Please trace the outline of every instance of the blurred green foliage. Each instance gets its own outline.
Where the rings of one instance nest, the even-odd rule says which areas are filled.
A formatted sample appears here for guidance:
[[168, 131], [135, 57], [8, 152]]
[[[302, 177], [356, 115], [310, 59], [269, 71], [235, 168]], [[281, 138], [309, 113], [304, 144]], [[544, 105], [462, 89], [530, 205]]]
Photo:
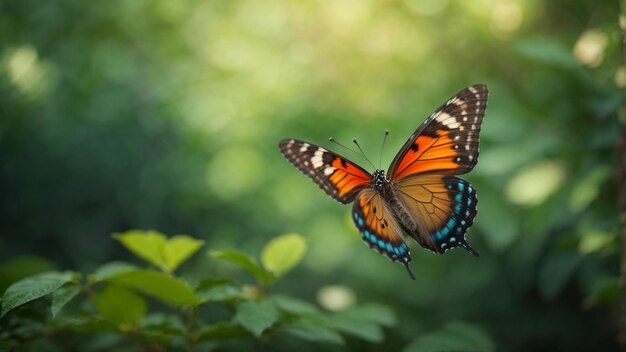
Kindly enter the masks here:
[[[128, 264], [101, 264], [128, 255], [108, 234], [136, 228], [191, 234], [211, 248], [237, 248], [211, 253], [248, 268], [255, 267], [271, 289], [334, 309], [350, 309], [357, 302], [379, 302], [397, 313], [399, 324], [385, 329], [384, 346], [390, 350], [415, 350], [468, 343], [475, 349], [538, 350], [615, 350], [619, 261], [619, 230], [613, 174], [617, 164], [614, 146], [623, 121], [617, 114], [626, 84], [626, 69], [622, 64], [617, 3], [582, 0], [406, 0], [396, 1], [344, 0], [320, 2], [230, 0], [142, 0], [105, 2], [6, 0], [0, 2], [0, 221], [0, 286], [4, 289], [21, 278], [56, 269], [98, 274], [104, 278], [128, 270]], [[324, 145], [328, 135], [344, 141], [356, 137], [374, 160], [385, 128], [392, 132], [383, 155], [383, 169], [411, 132], [437, 107], [458, 90], [479, 81], [490, 86], [489, 104], [482, 129], [480, 162], [467, 178], [478, 189], [478, 216], [467, 238], [481, 253], [479, 260], [457, 250], [440, 257], [413, 247], [413, 267], [418, 281], [409, 282], [403, 269], [362, 246], [345, 208], [332, 201], [284, 161], [276, 149], [278, 139], [294, 136]], [[293, 273], [275, 282], [273, 273], [244, 253], [258, 253], [273, 234], [293, 231], [305, 234], [307, 255]], [[160, 268], [197, 281], [218, 274], [243, 280], [235, 266], [197, 255], [179, 267], [166, 260]], [[135, 311], [109, 313], [116, 322], [177, 329], [168, 315], [144, 315], [140, 304]], [[292, 335], [331, 343], [343, 339], [334, 331], [308, 322], [290, 326]], [[203, 333], [209, 340], [243, 333], [235, 325], [219, 323], [221, 311], [198, 310], [198, 315], [216, 320]], [[377, 350], [384, 338], [379, 327], [368, 330], [373, 339], [347, 337], [341, 350]], [[95, 302], [119, 299], [136, 302], [144, 292], [126, 284], [103, 292]], [[76, 341], [103, 350], [118, 338], [94, 327], [96, 338]], [[229, 297], [233, 289], [206, 293], [207, 297]], [[69, 289], [55, 299], [61, 303], [73, 294]], [[168, 280], [165, 272], [147, 280]]]
[[[305, 248], [294, 255], [272, 257], [270, 261], [262, 260], [263, 267], [246, 254], [240, 252], [240, 258], [246, 257], [246, 261], [234, 261], [256, 278], [256, 285], [243, 284], [229, 278], [211, 276], [198, 278], [194, 284], [163, 266], [169, 259], [155, 260], [163, 251], [162, 247], [154, 246], [155, 238], [162, 238], [169, 244], [184, 241], [191, 244], [194, 239], [182, 234], [169, 239], [157, 232], [132, 230], [115, 236], [126, 248], [159, 270], [141, 269], [129, 263], [117, 262], [106, 263], [83, 281], [80, 273], [51, 271], [24, 278], [9, 286], [2, 297], [0, 348], [29, 350], [48, 349], [80, 350], [93, 347], [73, 339], [64, 341], [62, 337], [106, 332], [114, 339], [102, 340], [96, 350], [126, 349], [167, 351], [174, 350], [192, 351], [213, 349], [238, 351], [245, 349], [290, 350], [292, 346], [308, 344], [311, 351], [321, 348], [336, 348], [345, 344], [343, 334], [374, 343], [384, 340], [382, 326], [393, 327], [396, 323], [396, 316], [390, 308], [379, 304], [361, 304], [339, 312], [323, 312], [316, 306], [305, 301], [287, 296], [266, 294], [268, 281], [257, 274], [276, 266], [282, 269], [272, 279], [278, 279], [301, 261], [305, 253]], [[276, 237], [264, 247], [263, 252], [289, 252], [294, 242], [304, 241], [297, 233]], [[195, 250], [187, 251], [177, 259], [183, 263], [201, 247], [195, 246]], [[45, 312], [48, 305], [39, 298], [51, 295], [51, 316]], [[482, 338], [479, 333], [469, 332], [469, 338]], [[230, 262], [230, 257], [211, 255]], [[207, 322], [206, 318], [217, 321]]]

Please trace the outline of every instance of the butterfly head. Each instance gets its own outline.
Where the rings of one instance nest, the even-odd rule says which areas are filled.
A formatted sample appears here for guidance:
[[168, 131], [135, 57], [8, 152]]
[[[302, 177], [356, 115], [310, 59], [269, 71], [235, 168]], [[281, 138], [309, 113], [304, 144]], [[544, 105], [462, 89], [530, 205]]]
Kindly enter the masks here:
[[372, 176], [372, 180], [373, 188], [378, 191], [382, 193], [384, 191], [388, 181], [386, 179], [384, 170], [378, 169], [376, 169]]

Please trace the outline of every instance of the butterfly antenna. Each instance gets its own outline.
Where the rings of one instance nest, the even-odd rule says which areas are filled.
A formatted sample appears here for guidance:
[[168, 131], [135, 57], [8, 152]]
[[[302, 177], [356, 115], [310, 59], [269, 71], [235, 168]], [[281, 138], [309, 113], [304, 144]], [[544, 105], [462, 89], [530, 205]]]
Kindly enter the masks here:
[[337, 141], [332, 137], [329, 137], [329, 142], [333, 143], [347, 150], [351, 151], [351, 152], [356, 154], [361, 155], [361, 154], [354, 150]]
[[357, 146], [361, 153], [364, 159], [367, 160], [370, 165], [375, 169], [377, 169], [376, 168], [372, 162], [368, 159], [363, 150], [359, 144], [356, 139], [353, 139], [353, 143]]
[[389, 130], [385, 130], [385, 132], [382, 144], [381, 149], [379, 160], [379, 168], [381, 168], [382, 164], [382, 157], [385, 144], [386, 143], [387, 137], [389, 134]]
[[366, 160], [375, 168], [373, 164], [371, 162], [365, 155], [362, 149], [356, 141], [357, 140], [352, 141], [356, 144], [360, 151], [360, 153], [357, 151], [348, 147], [341, 143], [337, 141], [332, 137], [329, 137], [329, 142], [333, 143], [362, 157]]

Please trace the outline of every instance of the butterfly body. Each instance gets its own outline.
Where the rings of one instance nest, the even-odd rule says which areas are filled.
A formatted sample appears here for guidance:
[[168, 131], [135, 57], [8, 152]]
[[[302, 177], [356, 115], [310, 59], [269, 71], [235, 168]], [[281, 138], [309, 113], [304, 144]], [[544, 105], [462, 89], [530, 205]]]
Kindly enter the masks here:
[[[391, 180], [388, 179], [385, 175], [384, 170], [378, 169], [372, 174], [372, 183], [371, 187], [388, 203], [395, 218], [399, 220], [399, 224], [406, 233], [417, 230], [417, 226], [416, 222], [413, 218], [403, 202], [396, 197], [396, 190]], [[375, 215], [378, 209], [373, 209]], [[384, 229], [385, 224], [383, 224]]]
[[379, 168], [371, 174], [353, 162], [314, 144], [294, 139], [284, 139], [279, 144], [279, 149], [288, 161], [309, 177], [323, 190], [334, 199], [344, 204], [353, 203], [352, 218], [365, 243], [393, 261], [400, 261], [414, 278], [409, 266], [411, 259], [409, 248], [404, 241], [404, 235], [411, 237], [424, 248], [440, 254], [458, 245], [478, 257], [478, 252], [467, 243], [465, 236], [475, 217], [477, 200], [476, 192], [470, 183], [454, 176], [470, 172], [478, 160], [478, 138], [487, 99], [487, 88], [483, 85], [473, 85], [458, 93], [439, 108], [413, 133], [392, 162], [387, 173]]

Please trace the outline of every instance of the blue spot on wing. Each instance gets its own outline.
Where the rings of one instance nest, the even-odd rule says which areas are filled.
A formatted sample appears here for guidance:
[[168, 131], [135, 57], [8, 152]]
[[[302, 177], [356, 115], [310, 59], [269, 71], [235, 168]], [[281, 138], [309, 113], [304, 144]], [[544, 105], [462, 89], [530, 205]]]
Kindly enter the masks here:
[[[384, 214], [384, 222], [379, 219], [377, 220], [373, 212], [375, 203], [365, 199], [361, 194], [356, 200], [353, 206], [353, 212], [352, 216], [355, 224], [362, 234], [362, 240], [371, 248], [386, 256], [393, 261], [398, 261], [405, 266], [414, 280], [409, 264], [411, 260], [409, 249], [403, 241], [401, 233], [389, 232], [392, 231], [400, 231], [396, 224], [390, 228], [391, 223], [396, 221], [391, 212], [385, 214], [379, 212], [378, 216]], [[387, 205], [383, 203], [382, 207], [388, 210]], [[378, 208], [382, 209], [380, 203], [378, 203]], [[384, 202], [382, 199], [378, 199], [379, 202]], [[377, 233], [376, 230], [381, 231], [381, 233]], [[381, 197], [377, 193], [375, 196]], [[369, 226], [374, 226], [376, 229]]]
[[447, 186], [449, 198], [453, 203], [450, 214], [442, 223], [441, 227], [431, 234], [431, 238], [436, 246], [438, 246], [440, 254], [448, 250], [448, 249], [460, 246], [466, 249], [476, 256], [479, 253], [471, 247], [465, 240], [465, 235], [469, 227], [473, 224], [473, 220], [476, 214], [476, 206], [477, 200], [475, 191], [467, 181], [454, 177], [443, 178], [448, 184]]

